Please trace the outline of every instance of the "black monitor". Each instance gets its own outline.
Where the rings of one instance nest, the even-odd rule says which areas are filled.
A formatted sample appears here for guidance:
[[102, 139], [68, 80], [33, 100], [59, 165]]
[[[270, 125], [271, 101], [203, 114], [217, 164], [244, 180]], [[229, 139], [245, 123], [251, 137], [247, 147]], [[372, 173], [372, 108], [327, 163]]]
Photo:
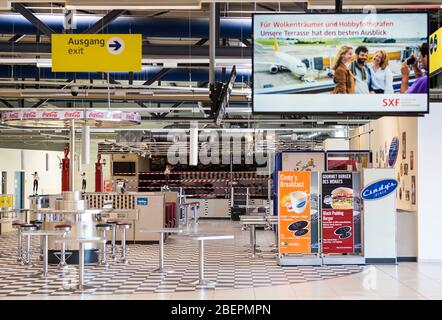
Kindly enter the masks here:
[[229, 79], [222, 89], [222, 91], [216, 113], [215, 120], [216, 125], [220, 125], [223, 118], [224, 117], [229, 100], [231, 92], [232, 92], [237, 73], [236, 70], [236, 66], [233, 66]]
[[134, 162], [118, 162], [114, 161], [113, 163], [112, 170], [114, 176], [131, 176], [136, 175], [136, 163]]

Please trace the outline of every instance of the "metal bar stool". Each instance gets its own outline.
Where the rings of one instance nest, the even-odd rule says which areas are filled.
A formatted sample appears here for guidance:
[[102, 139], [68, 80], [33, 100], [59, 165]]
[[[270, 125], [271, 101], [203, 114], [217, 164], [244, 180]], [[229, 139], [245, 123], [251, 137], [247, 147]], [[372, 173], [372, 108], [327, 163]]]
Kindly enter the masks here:
[[121, 239], [121, 262], [124, 262], [122, 263], [127, 264], [128, 262], [126, 255], [127, 251], [126, 244], [126, 230], [131, 228], [131, 223], [129, 222], [123, 222], [121, 221], [117, 223], [117, 227], [122, 230]]
[[[55, 254], [60, 261], [58, 265], [60, 267], [64, 267], [67, 265], [66, 261], [72, 254], [73, 253], [68, 253], [68, 257], [66, 259], [66, 242], [62, 242], [61, 247], [61, 252], [56, 252]], [[61, 231], [65, 232], [62, 237], [66, 237], [66, 234], [70, 232], [72, 228], [72, 226], [68, 224], [60, 224], [55, 226], [55, 230]]]
[[23, 258], [22, 241], [22, 237], [21, 226], [26, 223], [19, 221], [13, 221], [12, 223], [12, 227], [17, 230], [18, 243], [17, 252], [17, 262], [23, 262]]
[[[41, 236], [39, 242], [39, 248], [40, 252], [39, 257], [40, 260], [43, 260], [43, 240], [44, 242], [43, 236]], [[38, 228], [35, 230], [41, 230], [42, 228], [42, 221], [38, 220], [31, 220], [30, 223], [31, 224], [35, 225]]]
[[114, 261], [116, 261], [116, 233], [117, 225], [119, 221], [117, 220], [107, 220], [106, 223], [111, 225], [112, 226], [112, 230], [111, 247], [111, 259]]
[[[28, 234], [27, 236], [25, 253], [26, 255], [24, 260], [22, 260], [22, 264], [30, 267], [32, 266], [31, 259], [31, 249], [30, 251], [31, 243], [31, 235]], [[28, 231], [36, 231], [37, 229], [37, 225], [33, 224], [29, 224], [23, 223], [20, 227], [21, 232]]]
[[[98, 261], [97, 265], [102, 266], [108, 267], [109, 265], [107, 261], [106, 248], [106, 241], [102, 243], [102, 248], [99, 250]], [[101, 237], [106, 240], [106, 231], [110, 231], [113, 226], [112, 224], [108, 223], [101, 223], [96, 225], [96, 227], [97, 231], [101, 232]]]

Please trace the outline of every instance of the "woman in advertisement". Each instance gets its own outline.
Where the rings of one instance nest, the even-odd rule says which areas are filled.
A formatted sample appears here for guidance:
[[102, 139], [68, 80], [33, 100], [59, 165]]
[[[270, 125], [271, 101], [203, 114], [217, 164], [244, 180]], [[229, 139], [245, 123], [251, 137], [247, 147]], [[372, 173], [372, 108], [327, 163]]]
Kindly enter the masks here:
[[355, 81], [354, 76], [351, 72], [347, 66], [351, 61], [353, 54], [353, 48], [345, 45], [341, 47], [334, 60], [334, 67], [333, 65], [334, 73], [334, 81], [336, 85], [332, 93], [335, 94], [354, 94], [355, 90]]
[[373, 58], [373, 63], [368, 67], [371, 69], [372, 79], [371, 83], [373, 91], [377, 94], [390, 94], [394, 93], [393, 86], [393, 74], [389, 67], [389, 62], [387, 54], [384, 50], [377, 50]]

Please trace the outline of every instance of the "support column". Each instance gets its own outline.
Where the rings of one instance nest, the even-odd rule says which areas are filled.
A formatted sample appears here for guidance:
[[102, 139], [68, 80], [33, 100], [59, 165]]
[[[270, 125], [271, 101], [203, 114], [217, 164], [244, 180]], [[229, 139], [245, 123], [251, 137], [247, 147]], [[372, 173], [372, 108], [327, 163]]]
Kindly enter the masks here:
[[70, 155], [69, 176], [69, 191], [74, 191], [75, 186], [74, 182], [75, 174], [75, 125], [74, 120], [70, 120]]
[[210, 8], [209, 31], [209, 84], [214, 84], [215, 82], [215, 64], [216, 40], [216, 4], [214, 3], [210, 3]]

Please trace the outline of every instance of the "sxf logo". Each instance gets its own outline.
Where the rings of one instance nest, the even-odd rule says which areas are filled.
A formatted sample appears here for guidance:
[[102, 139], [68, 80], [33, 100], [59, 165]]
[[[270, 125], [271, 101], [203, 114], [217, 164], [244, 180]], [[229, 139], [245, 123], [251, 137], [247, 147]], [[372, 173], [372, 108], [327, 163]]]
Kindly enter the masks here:
[[396, 98], [397, 99], [383, 99], [383, 106], [386, 107], [398, 107], [400, 102], [400, 99]]

